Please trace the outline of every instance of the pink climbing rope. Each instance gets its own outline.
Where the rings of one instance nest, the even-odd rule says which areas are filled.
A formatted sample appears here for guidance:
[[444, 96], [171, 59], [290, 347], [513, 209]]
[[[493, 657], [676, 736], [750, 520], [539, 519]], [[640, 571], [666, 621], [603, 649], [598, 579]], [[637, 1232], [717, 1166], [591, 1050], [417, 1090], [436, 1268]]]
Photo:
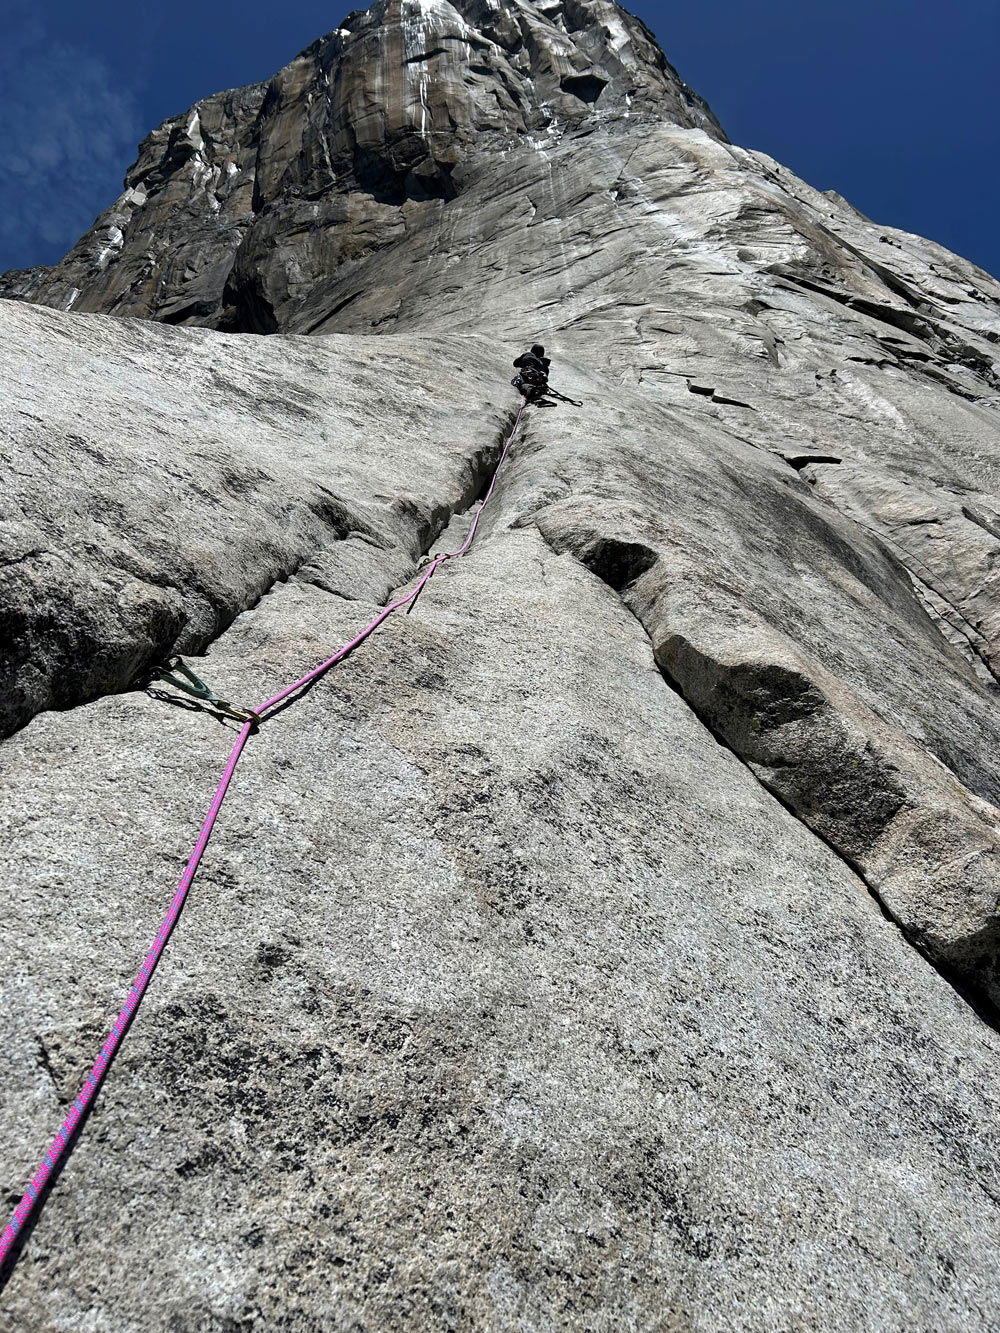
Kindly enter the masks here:
[[[208, 812], [169, 909], [122, 1008], [73, 1105], [0, 1238], [0, 1272], [50, 1180], [65, 1155], [77, 1129], [102, 1085], [105, 1075], [136, 1014], [184, 906], [242, 754], [257, 722], [251, 720], [242, 727], [228, 758]], [[474, 542], [482, 515], [495, 490], [499, 473], [508, 455], [526, 405], [522, 404], [506, 439], [491, 482], [475, 514], [465, 541], [456, 551], [435, 555], [413, 590], [384, 608], [364, 629], [329, 658], [254, 710], [255, 719], [263, 720], [266, 713], [318, 679], [363, 643], [385, 620], [404, 607], [411, 609], [438, 568], [450, 559], [466, 554]]]

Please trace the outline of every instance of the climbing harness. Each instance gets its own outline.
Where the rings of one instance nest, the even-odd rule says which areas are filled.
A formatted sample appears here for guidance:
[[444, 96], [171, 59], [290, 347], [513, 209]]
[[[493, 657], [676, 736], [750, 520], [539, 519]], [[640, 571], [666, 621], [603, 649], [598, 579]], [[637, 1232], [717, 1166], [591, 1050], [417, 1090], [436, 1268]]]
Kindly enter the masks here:
[[[158, 679], [170, 684], [183, 691], [200, 701], [210, 704], [218, 711], [241, 722], [259, 722], [259, 716], [251, 710], [240, 709], [215, 694], [183, 661], [181, 657], [174, 657], [162, 666], [155, 667], [151, 674], [151, 679]], [[180, 672], [185, 679], [181, 679], [175, 672]]]
[[382, 609], [357, 635], [319, 665], [253, 710], [236, 709], [217, 696], [177, 657], [153, 674], [242, 722], [205, 819], [169, 909], [109, 1035], [61, 1127], [0, 1238], [0, 1275], [12, 1250], [79, 1129], [136, 1014], [178, 920], [208, 844], [243, 751], [259, 723], [282, 704], [313, 683], [346, 658], [396, 612], [405, 607], [409, 611], [441, 565], [468, 552], [476, 536], [481, 518], [494, 492], [501, 471], [528, 403], [522, 403], [505, 441], [490, 484], [476, 512], [464, 543], [455, 551], [435, 555], [412, 591]]

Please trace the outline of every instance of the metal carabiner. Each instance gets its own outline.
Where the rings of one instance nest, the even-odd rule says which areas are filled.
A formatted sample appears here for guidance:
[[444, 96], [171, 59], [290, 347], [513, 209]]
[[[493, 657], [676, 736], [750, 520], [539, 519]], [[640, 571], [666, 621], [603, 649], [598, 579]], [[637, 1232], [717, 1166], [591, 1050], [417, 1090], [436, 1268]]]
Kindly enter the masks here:
[[[259, 715], [251, 710], [241, 709], [221, 698], [185, 664], [182, 658], [178, 656], [168, 660], [165, 665], [154, 667], [152, 674], [154, 679], [159, 679], [181, 690], [201, 702], [208, 704], [236, 720], [244, 723], [260, 721]], [[179, 678], [174, 672], [180, 672], [186, 679]]]

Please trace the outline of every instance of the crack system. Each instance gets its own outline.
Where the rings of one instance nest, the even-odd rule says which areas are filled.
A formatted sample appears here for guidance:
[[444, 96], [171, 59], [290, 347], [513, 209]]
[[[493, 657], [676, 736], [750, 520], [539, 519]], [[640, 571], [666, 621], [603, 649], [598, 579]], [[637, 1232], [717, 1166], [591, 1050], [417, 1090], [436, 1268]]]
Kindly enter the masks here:
[[[658, 660], [651, 635], [640, 615], [630, 606], [625, 593], [656, 561], [656, 555], [640, 544], [609, 538], [597, 538], [585, 559], [570, 549], [559, 549], [535, 520], [529, 520], [549, 550], [556, 555], [567, 554], [613, 591], [645, 634], [663, 681], [722, 748], [735, 757], [757, 784], [842, 863], [865, 888], [881, 914], [984, 1022], [1000, 1032], [1000, 1014], [994, 1005], [974, 990], [955, 970], [936, 958], [889, 907], [878, 888], [854, 858], [813, 825], [774, 785], [766, 781], [736, 747], [728, 742], [703, 708], [685, 690], [683, 681]], [[465, 460], [469, 475], [456, 502], [434, 506], [416, 527], [417, 551], [405, 584], [451, 522], [469, 512], [486, 491], [494, 477], [503, 445], [518, 414], [513, 407], [503, 416], [492, 441], [477, 448]], [[361, 525], [350, 527], [355, 517], [334, 497], [337, 523], [329, 512], [318, 515], [333, 528], [333, 540], [317, 542], [309, 551], [294, 559], [290, 568], [280, 570], [255, 599], [239, 609], [202, 642], [202, 650], [225, 634], [236, 617], [255, 607], [276, 590], [278, 583], [287, 583], [312, 558], [354, 535], [387, 553], [400, 547], [389, 547]], [[858, 526], [884, 542], [892, 540], [859, 522]], [[342, 596], [335, 588], [314, 584], [329, 595]], [[39, 1060], [52, 1076], [44, 1046]], [[800, 460], [786, 460], [795, 471]], [[902, 564], [907, 576], [914, 578], [913, 572]], [[811, 456], [807, 462], [827, 461]], [[375, 604], [386, 604], [388, 596]]]
[[[654, 563], [637, 560], [630, 578], [621, 561], [614, 560], [606, 572], [599, 564], [596, 569], [569, 548], [560, 549], [534, 520], [529, 520], [544, 543], [554, 555], [568, 555], [618, 596], [620, 602], [640, 627], [649, 645], [662, 680], [720, 746], [734, 757], [753, 780], [809, 833], [832, 853], [864, 887], [883, 918], [898, 930], [902, 938], [942, 979], [985, 1024], [1000, 1033], [1000, 1008], [951, 967], [934, 956], [887, 904], [879, 889], [855, 859], [809, 822], [783, 794], [764, 779], [744, 756], [723, 735], [706, 712], [687, 693], [681, 680], [670, 672], [658, 659], [652, 637], [642, 618], [629, 604], [625, 594], [634, 581]], [[595, 552], [604, 551], [617, 544], [611, 539], [599, 539], [594, 548]], [[625, 573], [624, 581], [616, 575], [615, 570]], [[616, 543], [626, 548], [634, 544]]]
[[[260, 606], [277, 588], [295, 578], [304, 566], [335, 546], [353, 537], [387, 552], [416, 551], [411, 573], [453, 518], [467, 512], [481, 496], [493, 476], [506, 437], [516, 416], [516, 408], [505, 411], [491, 440], [475, 447], [462, 460], [465, 469], [458, 500], [403, 506], [395, 513], [402, 540], [395, 544], [387, 531], [379, 531], [372, 504], [342, 499], [321, 484], [307, 504], [317, 527], [297, 549], [275, 551], [273, 564], [240, 598], [228, 598], [194, 574], [188, 579], [166, 575], [157, 580], [124, 564], [121, 571], [151, 590], [165, 590], [188, 602], [186, 609], [162, 614], [142, 627], [146, 632], [123, 642], [84, 641], [90, 625], [83, 622], [70, 646], [42, 641], [38, 646], [58, 667], [43, 693], [10, 710], [0, 724], [0, 742], [18, 733], [38, 715], [48, 711], [63, 712], [142, 687], [154, 665], [175, 652], [199, 658], [225, 635], [238, 617]], [[0, 561], [0, 568], [20, 565], [45, 552], [32, 550], [11, 560]], [[201, 612], [211, 627], [192, 631], [192, 614]], [[87, 673], [80, 668], [75, 688], [70, 663], [86, 663]], [[399, 560], [386, 577], [398, 576]], [[334, 594], [336, 590], [315, 582], [324, 591]], [[54, 681], [61, 683], [62, 695], [56, 694]]]

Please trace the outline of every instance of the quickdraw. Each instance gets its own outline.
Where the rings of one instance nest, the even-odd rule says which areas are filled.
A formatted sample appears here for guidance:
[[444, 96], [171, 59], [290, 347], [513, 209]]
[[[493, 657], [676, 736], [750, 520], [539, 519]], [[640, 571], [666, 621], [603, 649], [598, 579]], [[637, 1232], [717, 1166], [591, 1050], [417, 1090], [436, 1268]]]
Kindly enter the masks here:
[[557, 399], [575, 407], [583, 407], [582, 401], [574, 400], [551, 388], [551, 386], [546, 386], [545, 394], [549, 396]]
[[[151, 679], [158, 679], [172, 685], [198, 700], [211, 705], [218, 711], [241, 722], [259, 722], [259, 715], [252, 710], [240, 709], [217, 695], [188, 667], [180, 657], [174, 657], [164, 665], [154, 668], [151, 674]], [[181, 679], [175, 672], [180, 672], [185, 679]]]

